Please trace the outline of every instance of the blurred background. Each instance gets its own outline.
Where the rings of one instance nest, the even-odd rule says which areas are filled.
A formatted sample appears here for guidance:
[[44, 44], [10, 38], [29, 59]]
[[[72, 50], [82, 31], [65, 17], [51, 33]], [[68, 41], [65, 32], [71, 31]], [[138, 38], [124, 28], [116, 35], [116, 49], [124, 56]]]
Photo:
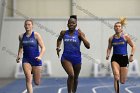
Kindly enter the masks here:
[[[135, 43], [137, 47], [134, 57], [134, 63], [131, 63], [130, 70], [128, 76], [135, 76], [139, 77], [140, 72], [139, 69], [140, 64], [139, 63], [140, 59], [139, 55], [140, 47], [139, 49], [140, 44], [140, 40], [139, 36], [140, 36], [139, 30], [140, 24], [140, 0], [0, 0], [0, 78], [2, 83], [6, 78], [8, 82], [9, 79], [16, 79], [14, 78], [24, 77], [22, 72], [21, 65], [16, 63], [16, 57], [18, 50], [18, 45], [19, 43], [18, 38], [19, 34], [26, 32], [24, 28], [24, 23], [25, 19], [33, 19], [34, 23], [34, 31], [39, 32], [43, 38], [46, 48], [46, 52], [43, 58], [44, 65], [43, 66], [44, 70], [42, 72], [44, 76], [49, 77], [66, 77], [67, 75], [63, 69], [60, 62], [60, 58], [57, 57], [56, 52], [56, 41], [59, 34], [61, 30], [67, 29], [67, 21], [70, 15], [77, 15], [78, 19], [78, 24], [77, 29], [80, 28], [86, 35], [91, 45], [91, 49], [87, 50], [82, 43], [81, 45], [82, 59], [82, 67], [80, 77], [90, 77], [109, 76], [113, 76], [110, 67], [110, 62], [105, 60], [106, 55], [106, 51], [108, 44], [108, 39], [114, 32], [113, 27], [115, 22], [119, 21], [119, 17], [127, 17], [127, 25], [123, 28], [125, 32], [129, 34]], [[130, 55], [130, 48], [128, 45], [128, 52]], [[62, 50], [61, 55], [63, 50], [63, 43], [61, 46]]]

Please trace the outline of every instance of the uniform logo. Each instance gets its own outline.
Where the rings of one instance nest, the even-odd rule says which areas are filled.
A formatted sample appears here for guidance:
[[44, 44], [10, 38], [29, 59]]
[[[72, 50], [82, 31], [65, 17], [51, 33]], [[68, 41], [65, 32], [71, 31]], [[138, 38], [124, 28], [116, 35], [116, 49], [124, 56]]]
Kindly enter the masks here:
[[73, 39], [64, 39], [65, 42], [77, 42], [75, 38], [71, 38]]

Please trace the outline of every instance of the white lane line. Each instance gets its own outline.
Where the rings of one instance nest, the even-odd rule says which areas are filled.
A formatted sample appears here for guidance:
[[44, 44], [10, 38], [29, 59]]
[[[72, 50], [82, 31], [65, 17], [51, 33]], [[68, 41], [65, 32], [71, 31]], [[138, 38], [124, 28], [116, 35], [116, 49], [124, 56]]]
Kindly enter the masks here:
[[21, 93], [27, 93], [27, 89], [26, 89]]
[[[112, 85], [106, 86], [100, 86], [97, 85], [101, 85], [99, 84], [84, 84], [82, 85], [77, 86], [80, 87], [89, 86], [99, 86], [93, 88], [92, 89], [93, 93], [97, 93], [95, 89], [97, 89], [101, 87], [108, 87]], [[52, 87], [58, 87], [58, 85], [50, 85], [48, 86], [34, 86], [33, 89], [41, 88]], [[63, 89], [68, 88], [66, 87], [62, 87], [58, 89], [58, 93], [61, 93]], [[21, 93], [27, 93], [27, 89], [26, 89]], [[109, 83], [105, 83], [103, 84], [107, 84]], [[130, 85], [128, 84], [127, 84], [125, 85]], [[131, 93], [130, 91], [129, 93]]]
[[63, 89], [66, 89], [68, 87], [62, 87], [58, 89], [58, 93], [61, 93]]
[[134, 93], [129, 89], [140, 87], [140, 86], [129, 86], [131, 87], [127, 87], [126, 86], [125, 91], [129, 93]]
[[106, 86], [99, 86], [92, 88], [93, 93], [97, 93], [96, 90], [97, 89], [107, 87], [113, 87], [113, 85], [110, 85]]
[[[33, 89], [43, 88], [50, 87], [58, 87], [58, 85], [50, 85], [48, 86], [34, 86]], [[26, 89], [21, 93], [27, 93], [27, 89]]]
[[[99, 84], [85, 84], [77, 86], [80, 87], [90, 86], [101, 85]], [[62, 87], [58, 89], [58, 93], [61, 93], [63, 89], [66, 89], [68, 87]]]

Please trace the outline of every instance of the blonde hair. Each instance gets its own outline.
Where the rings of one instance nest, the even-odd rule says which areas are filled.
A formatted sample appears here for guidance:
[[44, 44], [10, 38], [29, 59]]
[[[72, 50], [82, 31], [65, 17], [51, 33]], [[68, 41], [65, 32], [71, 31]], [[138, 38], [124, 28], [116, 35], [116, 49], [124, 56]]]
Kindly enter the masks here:
[[127, 25], [126, 24], [126, 18], [124, 17], [120, 17], [119, 20], [120, 20], [119, 23], [123, 26]]

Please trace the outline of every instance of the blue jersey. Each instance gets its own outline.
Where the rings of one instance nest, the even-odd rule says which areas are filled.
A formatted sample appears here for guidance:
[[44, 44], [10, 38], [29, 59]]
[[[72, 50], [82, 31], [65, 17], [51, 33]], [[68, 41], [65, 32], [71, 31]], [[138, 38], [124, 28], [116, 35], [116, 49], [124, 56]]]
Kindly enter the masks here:
[[63, 55], [68, 56], [81, 57], [80, 47], [81, 41], [78, 36], [78, 30], [75, 30], [72, 36], [69, 35], [69, 31], [68, 29], [65, 33], [64, 37], [63, 38], [64, 46], [64, 50]]
[[124, 34], [122, 34], [120, 38], [116, 39], [118, 38], [113, 37], [112, 42], [113, 50], [113, 54], [118, 54], [127, 55], [127, 43], [125, 39], [123, 37]]
[[25, 32], [23, 35], [22, 41], [23, 51], [23, 58], [32, 59], [33, 59], [38, 56], [39, 56], [39, 49], [37, 40], [35, 38], [34, 33], [33, 31], [30, 37], [27, 37]]
[[61, 58], [61, 62], [64, 62], [65, 59], [71, 62], [73, 64], [71, 65], [81, 64], [81, 55], [80, 48], [81, 40], [79, 39], [78, 30], [75, 30], [72, 36], [69, 35], [69, 31], [68, 29], [65, 33], [64, 37], [63, 38], [64, 46], [64, 50]]

